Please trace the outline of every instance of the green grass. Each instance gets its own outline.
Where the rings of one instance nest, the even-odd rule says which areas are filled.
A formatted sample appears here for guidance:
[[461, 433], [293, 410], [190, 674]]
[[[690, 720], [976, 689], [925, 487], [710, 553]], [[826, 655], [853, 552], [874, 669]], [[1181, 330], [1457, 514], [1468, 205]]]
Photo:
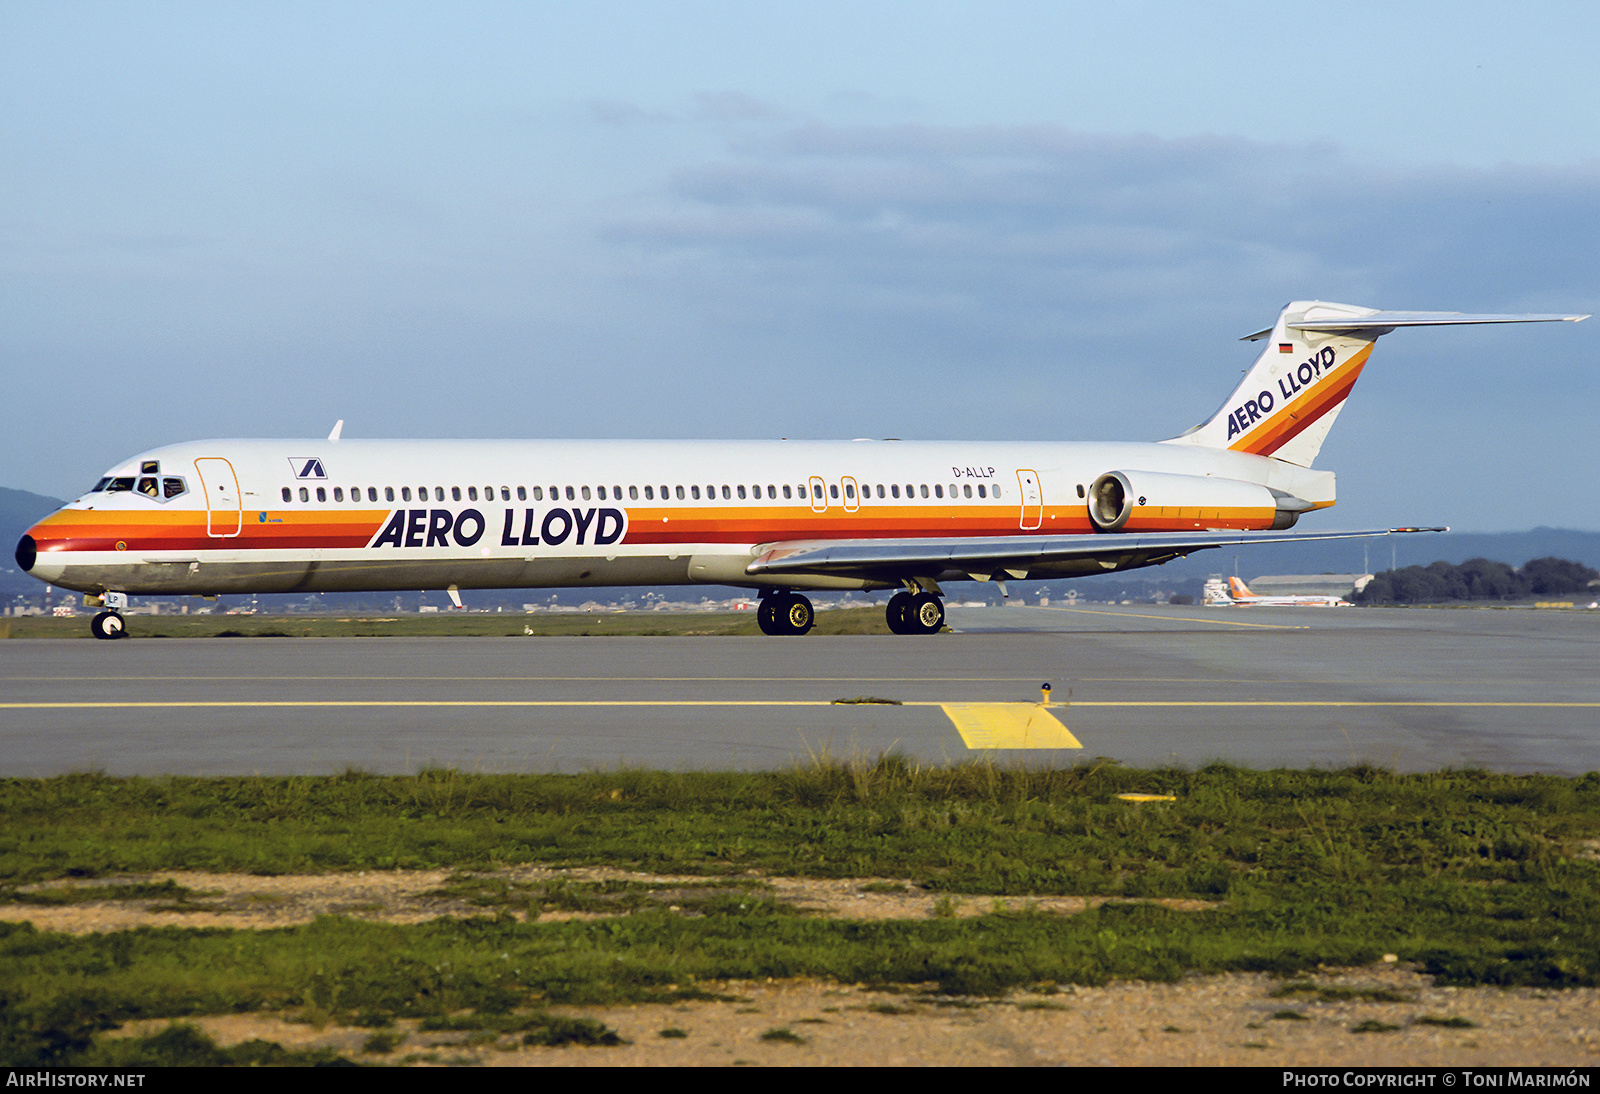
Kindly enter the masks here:
[[[444, 612], [426, 614], [353, 613], [334, 615], [128, 615], [128, 638], [232, 638], [529, 636], [536, 637], [587, 636], [760, 636], [754, 611], [720, 612], [603, 611], [580, 613], [502, 613]], [[0, 638], [90, 638], [88, 614], [71, 618], [23, 617], [0, 620]], [[818, 611], [812, 635], [890, 634], [882, 608], [856, 608]]]
[[[1103, 762], [1040, 771], [975, 763], [922, 769], [893, 756], [753, 773], [598, 772], [581, 775], [478, 775], [439, 769], [408, 776], [117, 779], [96, 775], [0, 780], [0, 899], [46, 903], [78, 899], [66, 881], [180, 869], [282, 873], [448, 867], [457, 870], [440, 891], [481, 909], [482, 916], [402, 926], [331, 917], [284, 929], [144, 928], [81, 938], [0, 926], [0, 1064], [85, 1059], [100, 1032], [126, 1020], [259, 1010], [380, 1029], [400, 1018], [473, 1021], [495, 1038], [550, 1004], [705, 998], [716, 980], [806, 977], [935, 991], [933, 1001], [1121, 979], [1172, 980], [1191, 972], [1264, 971], [1288, 977], [1306, 968], [1371, 964], [1387, 953], [1420, 965], [1442, 984], [1600, 986], [1600, 777], [1516, 776], [1467, 771], [1405, 776], [1365, 766], [1342, 771], [1134, 770]], [[1103, 895], [1114, 900], [1069, 917], [1028, 911], [867, 922], [819, 919], [771, 898], [759, 875], [906, 879], [956, 908], [958, 896]], [[499, 866], [609, 866], [698, 877], [694, 882], [519, 882], [491, 873]], [[1323, 1001], [1405, 1001], [1387, 988], [1329, 988], [1291, 979], [1278, 994]], [[99, 893], [198, 906], [200, 894], [131, 878]], [[536, 913], [557, 908], [606, 913], [593, 921], [539, 922]], [[1172, 793], [1177, 801], [1130, 807], [1116, 793]], [[1180, 911], [1147, 902], [1150, 897], [1201, 898], [1202, 911]]]

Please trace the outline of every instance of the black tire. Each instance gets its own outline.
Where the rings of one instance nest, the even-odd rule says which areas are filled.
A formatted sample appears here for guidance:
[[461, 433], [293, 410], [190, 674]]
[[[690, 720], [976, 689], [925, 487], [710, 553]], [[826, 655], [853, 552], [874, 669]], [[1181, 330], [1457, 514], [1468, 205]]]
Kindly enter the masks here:
[[911, 593], [902, 591], [891, 597], [885, 611], [887, 626], [893, 634], [902, 635], [914, 633], [909, 615], [913, 598]]
[[757, 613], [758, 625], [762, 633], [769, 636], [776, 636], [784, 633], [780, 616], [780, 608], [784, 598], [782, 594], [774, 594], [761, 599]]
[[936, 634], [943, 628], [945, 615], [941, 599], [929, 593], [921, 593], [912, 598], [912, 603], [907, 612], [907, 620], [912, 628], [912, 633], [929, 634]]
[[815, 623], [814, 608], [807, 597], [791, 593], [785, 598], [786, 602], [781, 610], [784, 633], [797, 636], [804, 635], [810, 631]]
[[117, 611], [104, 611], [95, 615], [91, 621], [91, 632], [96, 639], [111, 640], [126, 637], [126, 629], [124, 619]]

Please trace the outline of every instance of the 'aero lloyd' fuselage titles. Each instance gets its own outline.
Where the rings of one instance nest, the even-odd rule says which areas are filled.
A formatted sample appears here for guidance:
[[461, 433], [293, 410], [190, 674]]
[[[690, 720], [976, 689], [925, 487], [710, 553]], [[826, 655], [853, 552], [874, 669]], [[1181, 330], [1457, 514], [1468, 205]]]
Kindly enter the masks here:
[[[617, 508], [575, 508], [551, 507], [540, 518], [538, 509], [505, 509], [499, 545], [505, 547], [572, 544], [610, 545], [619, 541], [627, 530], [627, 514]], [[478, 545], [488, 525], [482, 511], [470, 507], [457, 513], [447, 509], [395, 509], [382, 531], [367, 545], [372, 548], [387, 547], [401, 548], [468, 547]]]
[[[1286, 404], [1334, 367], [1336, 356], [1332, 347], [1325, 347], [1276, 380], [1282, 401]], [[1253, 399], [1246, 400], [1243, 405], [1236, 408], [1229, 415], [1227, 436], [1229, 440], [1247, 431], [1257, 422], [1266, 418], [1277, 403], [1279, 396], [1265, 388]]]

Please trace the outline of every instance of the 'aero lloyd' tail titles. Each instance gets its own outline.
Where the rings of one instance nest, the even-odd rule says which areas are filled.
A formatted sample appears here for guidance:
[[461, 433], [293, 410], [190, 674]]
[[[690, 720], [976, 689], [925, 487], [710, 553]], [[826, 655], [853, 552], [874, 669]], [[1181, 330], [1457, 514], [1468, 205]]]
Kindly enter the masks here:
[[1305, 514], [1335, 503], [1334, 475], [1311, 466], [1379, 337], [1399, 327], [1582, 319], [1578, 316], [1387, 312], [1315, 301], [1286, 305], [1273, 326], [1248, 337], [1268, 345], [1214, 416], [1180, 436], [1153, 443], [361, 441], [341, 439], [342, 420], [324, 441], [215, 440], [168, 446], [119, 463], [88, 493], [33, 526], [16, 547], [17, 565], [45, 582], [83, 591], [105, 608], [90, 625], [98, 638], [120, 637], [129, 595], [552, 587], [714, 583], [757, 590], [760, 628], [769, 635], [804, 634], [814, 618], [804, 590], [898, 590], [885, 608], [889, 629], [899, 634], [935, 634], [943, 624], [942, 582], [1059, 577], [1134, 569], [1223, 545], [1387, 534], [1398, 529], [1311, 533], [1285, 531]]

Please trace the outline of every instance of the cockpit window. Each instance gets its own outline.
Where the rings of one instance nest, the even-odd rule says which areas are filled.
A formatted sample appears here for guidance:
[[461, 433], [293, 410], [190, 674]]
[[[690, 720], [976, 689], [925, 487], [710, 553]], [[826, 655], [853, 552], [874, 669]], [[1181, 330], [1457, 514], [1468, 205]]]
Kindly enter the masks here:
[[102, 477], [89, 492], [100, 492], [105, 490], [112, 480], [110, 477]]
[[150, 497], [155, 498], [160, 496], [160, 491], [157, 478], [151, 477], [143, 477], [138, 480], [137, 488], [140, 493]]
[[106, 492], [124, 492], [133, 490], [135, 481], [133, 476], [112, 478], [106, 488]]
[[163, 481], [163, 491], [164, 497], [169, 499], [181, 495], [187, 491], [186, 483], [182, 478], [174, 477], [165, 477]]

